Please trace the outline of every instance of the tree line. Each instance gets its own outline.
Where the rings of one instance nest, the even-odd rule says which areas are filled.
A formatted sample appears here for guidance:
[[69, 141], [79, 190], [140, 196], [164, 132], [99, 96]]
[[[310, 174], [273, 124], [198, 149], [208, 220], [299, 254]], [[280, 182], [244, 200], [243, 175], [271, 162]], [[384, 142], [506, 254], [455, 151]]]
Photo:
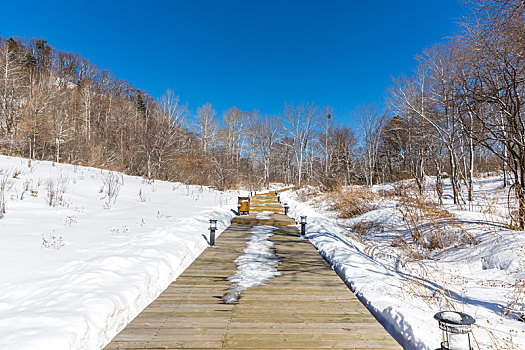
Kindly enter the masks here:
[[[263, 115], [256, 111], [247, 112], [234, 107], [227, 109], [220, 119], [211, 104], [207, 103], [192, 112], [171, 89], [158, 99], [117, 78], [108, 70], [102, 70], [78, 54], [56, 50], [43, 39], [0, 38], [0, 149], [3, 154], [108, 168], [144, 177], [211, 185], [226, 189], [241, 185], [254, 188], [275, 181], [300, 184], [319, 178], [317, 161], [322, 161], [324, 174], [335, 171], [345, 173], [345, 183], [349, 183], [356, 176], [351, 153], [356, 144], [356, 138], [352, 130], [346, 127], [333, 127], [329, 110], [310, 103], [287, 105], [280, 116]], [[320, 129], [322, 122], [329, 137], [323, 137]], [[319, 160], [319, 152], [323, 152], [323, 157]]]
[[435, 190], [441, 200], [443, 193], [443, 178], [450, 178], [455, 203], [464, 203], [473, 199], [473, 177], [478, 172], [504, 169], [505, 183], [512, 186], [513, 197], [519, 204], [519, 227], [525, 227], [525, 125], [524, 121], [525, 39], [525, 6], [523, 0], [475, 1], [477, 10], [463, 22], [460, 34], [435, 45], [417, 57], [417, 66], [412, 74], [395, 79], [383, 108], [370, 105], [357, 108], [353, 116], [356, 123], [353, 128], [333, 122], [331, 108], [309, 103], [285, 105], [280, 115], [263, 115], [257, 111], [243, 111], [233, 106], [220, 116], [208, 102], [191, 112], [170, 89], [159, 100], [102, 70], [78, 54], [55, 50], [42, 39], [0, 38], [0, 151], [6, 154], [103, 167], [145, 177], [228, 188], [239, 186], [257, 188], [275, 182], [301, 184], [310, 183], [329, 189], [353, 183], [372, 184], [412, 178], [421, 192], [427, 175], [435, 176]]

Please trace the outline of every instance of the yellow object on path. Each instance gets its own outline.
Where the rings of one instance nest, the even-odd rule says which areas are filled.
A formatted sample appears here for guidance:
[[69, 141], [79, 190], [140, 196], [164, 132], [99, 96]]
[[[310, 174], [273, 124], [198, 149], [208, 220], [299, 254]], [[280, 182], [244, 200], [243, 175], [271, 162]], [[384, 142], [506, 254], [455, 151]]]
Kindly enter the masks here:
[[238, 197], [238, 205], [240, 213], [238, 214], [248, 214], [250, 209], [250, 197]]

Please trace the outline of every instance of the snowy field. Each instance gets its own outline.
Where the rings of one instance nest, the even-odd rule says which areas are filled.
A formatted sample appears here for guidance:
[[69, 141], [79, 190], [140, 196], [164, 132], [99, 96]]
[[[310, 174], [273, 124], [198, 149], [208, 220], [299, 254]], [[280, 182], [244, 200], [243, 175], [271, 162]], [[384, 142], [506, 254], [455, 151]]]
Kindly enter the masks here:
[[[373, 191], [387, 193], [370, 202], [372, 210], [352, 219], [340, 219], [330, 208], [331, 200], [318, 193], [305, 202], [299, 200], [301, 192], [285, 192], [280, 195], [290, 206], [290, 214], [294, 217], [308, 215], [307, 236], [366, 306], [407, 349], [437, 349], [442, 336], [433, 314], [442, 310], [453, 310], [465, 312], [475, 317], [476, 323], [473, 329], [476, 349], [525, 349], [525, 325], [523, 321], [525, 282], [525, 233], [508, 229], [507, 189], [503, 189], [501, 177], [476, 180], [474, 204], [459, 206], [452, 204], [451, 187], [446, 185], [443, 205], [437, 208], [445, 210], [451, 215], [442, 219], [417, 221], [407, 226], [404, 216], [410, 223], [418, 209], [407, 209], [399, 196], [394, 195], [394, 186], [376, 186]], [[413, 244], [415, 227], [422, 235], [422, 242], [432, 243], [432, 237], [438, 238], [445, 248], [425, 249]], [[425, 196], [431, 199], [434, 195], [430, 185]]]
[[236, 207], [236, 192], [226, 193], [207, 188], [157, 181], [150, 183], [138, 177], [123, 176], [98, 169], [36, 161], [29, 165], [26, 159], [0, 156], [0, 179], [6, 179], [6, 212], [0, 223], [0, 349], [99, 349], [167, 287], [207, 246], [209, 218], [218, 219], [218, 235], [227, 226], [234, 215], [231, 209]]
[[[218, 218], [219, 235], [234, 215], [237, 192], [220, 192], [207, 188], [159, 181], [151, 182], [98, 169], [36, 161], [29, 164], [26, 159], [0, 156], [0, 186], [5, 179], [6, 214], [0, 220], [0, 349], [97, 349], [103, 347], [111, 338], [164, 290], [207, 246], [209, 218]], [[452, 202], [450, 186], [445, 186], [444, 205], [424, 209], [444, 216], [440, 219], [418, 218], [418, 209], [410, 208], [410, 201], [398, 195], [394, 186], [377, 186], [372, 190], [378, 194], [369, 204], [371, 211], [351, 219], [341, 219], [331, 208], [331, 199], [318, 194], [306, 202], [300, 201], [302, 190], [282, 192], [280, 197], [290, 205], [290, 216], [308, 215], [307, 236], [367, 307], [407, 349], [436, 349], [442, 335], [433, 316], [440, 310], [463, 311], [475, 317], [474, 335], [477, 347], [484, 349], [525, 349], [524, 297], [525, 281], [525, 234], [508, 228], [507, 189], [502, 189], [502, 179], [493, 177], [476, 180], [474, 203], [457, 207]], [[233, 292], [274, 277], [279, 261], [274, 259], [270, 242], [271, 228], [254, 228], [244, 255], [238, 259], [239, 271], [259, 272], [246, 281], [247, 273], [231, 276]], [[253, 268], [252, 254], [267, 256], [262, 267]], [[416, 228], [425, 244], [414, 244], [414, 232]], [[437, 237], [444, 247], [429, 248]], [[435, 196], [429, 184], [426, 199]]]

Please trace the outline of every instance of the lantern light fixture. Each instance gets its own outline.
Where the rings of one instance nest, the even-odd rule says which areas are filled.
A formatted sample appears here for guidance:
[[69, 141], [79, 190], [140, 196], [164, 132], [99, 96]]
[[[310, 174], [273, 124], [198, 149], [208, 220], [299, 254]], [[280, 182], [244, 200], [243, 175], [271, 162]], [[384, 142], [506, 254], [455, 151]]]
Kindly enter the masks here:
[[217, 220], [215, 219], [211, 219], [209, 220], [210, 224], [210, 229], [209, 227], [210, 233], [210, 240], [209, 242], [210, 246], [214, 246], [215, 244], [215, 234], [217, 227]]
[[439, 327], [442, 331], [442, 340], [440, 350], [473, 350], [471, 339], [471, 332], [472, 326], [475, 322], [475, 319], [471, 316], [465, 313], [453, 311], [442, 311], [435, 314], [434, 317], [438, 322]]
[[307, 216], [300, 216], [301, 232], [301, 236], [305, 236], [305, 228], [307, 221], [306, 223]]

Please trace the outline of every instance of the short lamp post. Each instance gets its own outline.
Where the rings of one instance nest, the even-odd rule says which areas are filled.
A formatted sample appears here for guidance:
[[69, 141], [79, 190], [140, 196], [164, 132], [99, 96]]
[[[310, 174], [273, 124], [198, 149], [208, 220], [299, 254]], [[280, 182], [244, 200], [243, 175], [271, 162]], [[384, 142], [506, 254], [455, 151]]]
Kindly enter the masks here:
[[473, 348], [470, 335], [472, 326], [475, 322], [475, 319], [471, 316], [462, 312], [450, 311], [442, 311], [434, 315], [434, 318], [438, 321], [439, 327], [442, 331], [442, 340], [440, 350], [473, 350]]
[[280, 204], [281, 202], [280, 197], [281, 196], [277, 195], [277, 199]]
[[301, 232], [301, 236], [305, 236], [305, 229], [307, 216], [300, 216]]
[[278, 191], [276, 189], [275, 191], [275, 195], [277, 196], [278, 195]]
[[237, 204], [238, 212], [237, 210], [237, 215], [241, 215], [240, 208], [241, 210], [241, 203], [239, 203]]
[[287, 203], [284, 203], [284, 214], [287, 215], [288, 215], [288, 213], [289, 207]]
[[210, 233], [210, 246], [214, 246], [215, 244], [215, 234], [217, 227], [217, 220], [215, 219], [211, 219], [209, 220], [210, 224], [210, 229], [209, 227]]

